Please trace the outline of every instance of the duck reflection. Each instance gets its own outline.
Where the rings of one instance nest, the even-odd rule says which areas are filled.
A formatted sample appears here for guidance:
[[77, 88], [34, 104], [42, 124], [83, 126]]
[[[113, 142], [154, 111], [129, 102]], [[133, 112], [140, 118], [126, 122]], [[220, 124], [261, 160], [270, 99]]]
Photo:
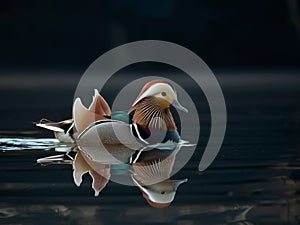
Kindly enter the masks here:
[[[168, 178], [170, 178], [175, 159], [175, 154], [165, 158], [155, 158], [147, 160], [141, 160], [137, 162], [133, 163], [132, 167], [131, 176], [134, 183], [140, 190], [142, 192], [143, 196], [151, 206], [158, 208], [168, 207], [174, 199], [176, 191], [180, 184], [187, 182], [187, 179], [179, 180], [172, 180]], [[157, 150], [154, 150], [148, 153], [154, 153]]]
[[[170, 179], [176, 157], [176, 155], [184, 144], [180, 144], [171, 150], [151, 149], [143, 148], [142, 150], [132, 153], [128, 152], [127, 157], [126, 158], [123, 152], [123, 159], [128, 158], [125, 160], [129, 163], [125, 164], [119, 163], [107, 164], [107, 161], [115, 162], [113, 154], [107, 154], [108, 158], [104, 158], [96, 157], [96, 161], [86, 152], [78, 151], [74, 160], [73, 165], [74, 172], [73, 175], [75, 183], [79, 186], [82, 180], [82, 175], [89, 172], [93, 180], [92, 188], [95, 190], [95, 196], [98, 196], [101, 191], [107, 184], [111, 175], [111, 168], [118, 169], [120, 175], [128, 174], [133, 184], [138, 187], [146, 201], [152, 206], [158, 208], [168, 207], [174, 199], [177, 189], [180, 184], [187, 182], [187, 179], [179, 180], [172, 180]], [[99, 154], [102, 155], [101, 152], [110, 150], [115, 151], [117, 150], [112, 147], [107, 149], [98, 149]], [[124, 168], [120, 174], [120, 168]]]
[[[124, 173], [131, 181], [132, 185], [136, 186], [141, 192], [142, 195], [151, 206], [157, 208], [163, 208], [169, 206], [174, 199], [178, 187], [187, 181], [187, 179], [177, 180], [170, 180], [177, 154], [183, 146], [189, 146], [186, 144], [178, 144], [174, 149], [164, 150], [158, 149], [144, 148], [138, 151], [132, 153], [128, 152], [127, 157], [123, 156], [127, 163], [120, 162], [116, 163], [114, 156], [106, 153], [106, 158], [97, 157], [94, 151], [92, 156], [77, 147], [70, 152], [63, 155], [62, 154], [43, 158], [37, 160], [38, 163], [46, 165], [53, 164], [71, 164], [73, 168], [73, 178], [74, 182], [78, 187], [81, 185], [84, 175], [88, 173], [92, 179], [92, 189], [94, 190], [95, 196], [99, 196], [101, 192], [107, 185], [113, 172], [115, 176], [124, 176]], [[113, 146], [111, 149], [98, 149], [98, 153], [103, 156], [103, 151], [116, 151]], [[74, 157], [70, 156], [75, 153]], [[117, 173], [111, 171], [118, 171]]]

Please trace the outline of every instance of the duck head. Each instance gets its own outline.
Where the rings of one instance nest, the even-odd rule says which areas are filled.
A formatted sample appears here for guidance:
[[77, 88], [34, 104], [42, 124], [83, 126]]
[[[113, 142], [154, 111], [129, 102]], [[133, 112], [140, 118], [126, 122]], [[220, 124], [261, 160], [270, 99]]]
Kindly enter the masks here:
[[132, 106], [129, 113], [134, 112], [133, 117], [133, 123], [137, 124], [144, 128], [146, 127], [151, 129], [160, 130], [175, 130], [177, 129], [172, 115], [170, 111], [170, 107], [172, 106], [181, 111], [188, 112], [188, 110], [179, 103], [176, 92], [170, 84], [164, 80], [154, 80], [145, 84]]

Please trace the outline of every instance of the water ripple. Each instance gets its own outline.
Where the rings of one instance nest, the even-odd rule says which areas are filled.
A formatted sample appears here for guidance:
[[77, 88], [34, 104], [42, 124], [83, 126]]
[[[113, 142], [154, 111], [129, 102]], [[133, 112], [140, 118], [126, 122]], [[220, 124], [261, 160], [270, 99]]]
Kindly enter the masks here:
[[53, 148], [58, 147], [59, 143], [59, 141], [53, 138], [0, 138], [0, 151], [11, 151], [30, 150], [49, 150]]

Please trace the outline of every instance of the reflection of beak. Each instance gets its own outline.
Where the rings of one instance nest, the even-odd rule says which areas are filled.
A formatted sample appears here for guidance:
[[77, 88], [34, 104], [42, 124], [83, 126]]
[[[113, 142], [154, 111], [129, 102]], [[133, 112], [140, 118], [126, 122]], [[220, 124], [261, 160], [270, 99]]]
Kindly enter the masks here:
[[187, 177], [186, 179], [173, 181], [175, 185], [173, 186], [175, 186], [175, 190], [177, 190], [178, 187], [182, 184], [187, 182], [188, 181]]
[[181, 105], [178, 101], [179, 100], [175, 100], [172, 102], [172, 106], [173, 106], [177, 109], [183, 111], [187, 113], [188, 111], [188, 109], [187, 109]]

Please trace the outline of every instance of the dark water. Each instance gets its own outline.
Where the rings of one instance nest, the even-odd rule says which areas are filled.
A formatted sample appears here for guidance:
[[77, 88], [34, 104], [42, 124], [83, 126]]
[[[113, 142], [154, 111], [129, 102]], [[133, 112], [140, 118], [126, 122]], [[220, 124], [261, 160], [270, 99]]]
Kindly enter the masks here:
[[72, 176], [72, 166], [68, 164], [59, 164], [44, 166], [36, 163], [37, 159], [59, 153], [54, 151], [58, 144], [53, 138], [51, 133], [37, 128], [30, 122], [46, 117], [54, 120], [67, 119], [71, 114], [71, 107], [76, 80], [69, 78], [70, 82], [53, 89], [56, 79], [64, 80], [68, 78], [50, 78], [43, 84], [43, 77], [39, 78], [40, 84], [35, 87], [23, 87], [19, 85], [3, 86], [1, 90], [0, 176], [0, 224], [126, 224], [177, 224], [181, 225], [206, 224], [300, 224], [300, 155], [299, 146], [300, 107], [299, 103], [300, 91], [300, 80], [295, 74], [277, 73], [250, 73], [248, 74], [228, 74], [218, 77], [223, 90], [227, 106], [228, 118], [227, 131], [222, 148], [212, 165], [201, 174], [197, 169], [209, 132], [209, 117], [205, 108], [200, 113], [203, 117], [199, 144], [192, 158], [186, 166], [173, 177], [181, 179], [188, 178], [188, 182], [179, 188], [175, 199], [169, 207], [162, 209], [155, 209], [148, 205], [136, 187], [122, 185], [110, 182], [98, 197], [94, 197], [89, 176], [84, 176], [83, 183], [79, 188], [74, 184]]

